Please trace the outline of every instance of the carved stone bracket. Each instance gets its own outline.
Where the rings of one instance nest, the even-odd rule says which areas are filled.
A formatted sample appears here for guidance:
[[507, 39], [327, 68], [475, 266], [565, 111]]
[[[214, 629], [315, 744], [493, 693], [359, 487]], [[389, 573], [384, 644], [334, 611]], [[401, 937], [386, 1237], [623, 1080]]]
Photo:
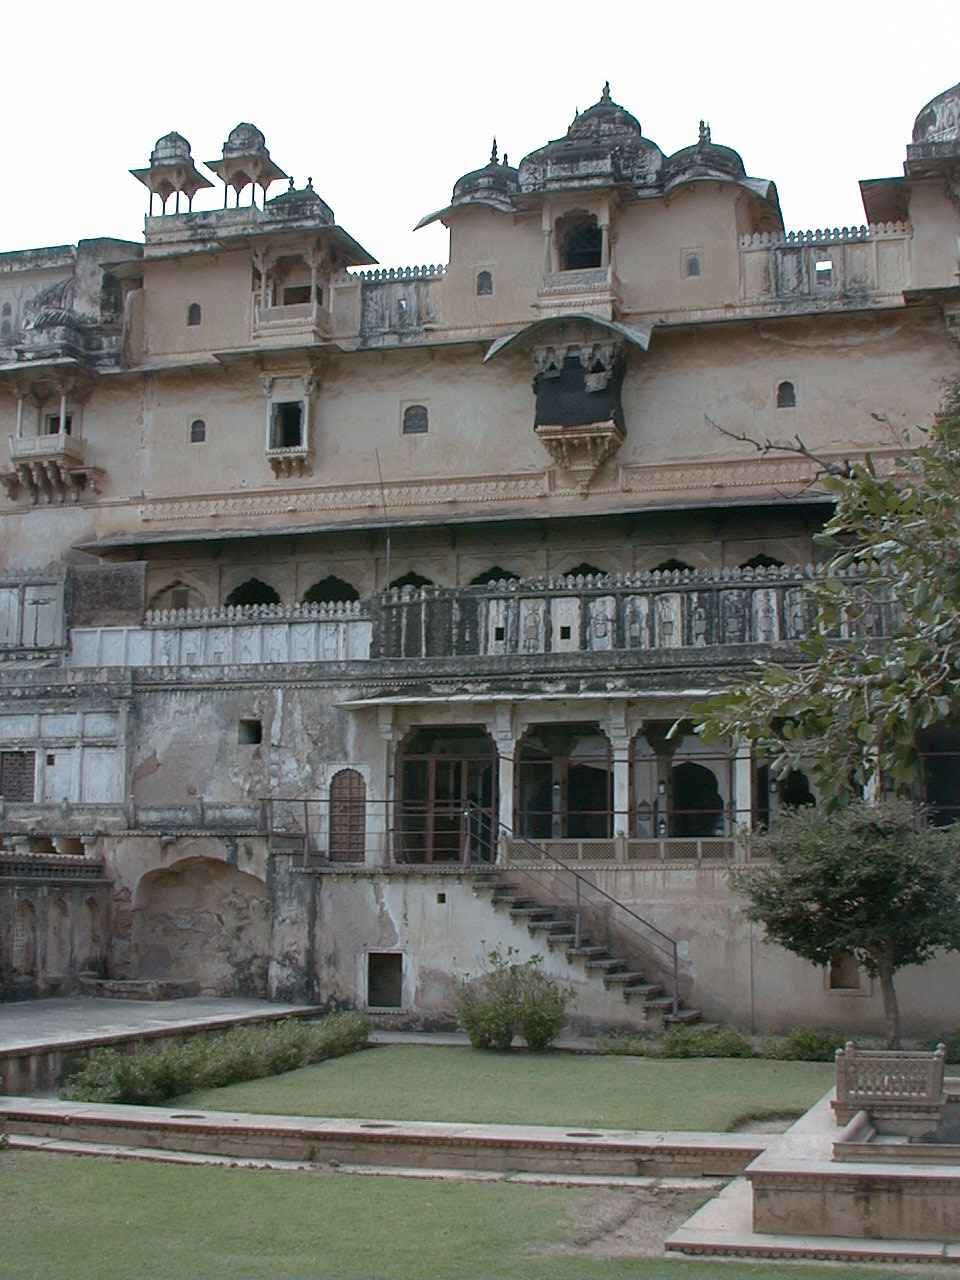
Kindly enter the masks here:
[[576, 481], [581, 494], [585, 496], [594, 477], [606, 461], [616, 453], [625, 438], [623, 431], [613, 419], [605, 422], [578, 426], [565, 426], [540, 424], [535, 427], [535, 432], [556, 464]]
[[312, 471], [313, 454], [309, 448], [295, 447], [266, 450], [266, 455], [276, 478], [309, 475]]
[[82, 492], [89, 487], [93, 492], [99, 492], [99, 482], [103, 474], [97, 468], [77, 467], [62, 459], [49, 458], [15, 463], [13, 470], [0, 475], [0, 479], [10, 499], [14, 500], [26, 493], [33, 505], [61, 505], [78, 502]]

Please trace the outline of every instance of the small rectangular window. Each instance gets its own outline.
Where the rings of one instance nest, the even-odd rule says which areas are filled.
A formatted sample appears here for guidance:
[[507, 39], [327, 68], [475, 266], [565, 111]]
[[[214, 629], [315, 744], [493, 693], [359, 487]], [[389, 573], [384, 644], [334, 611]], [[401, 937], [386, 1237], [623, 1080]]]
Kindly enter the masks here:
[[817, 286], [826, 286], [832, 283], [833, 275], [833, 267], [832, 260], [827, 259], [815, 262], [815, 277]]
[[299, 286], [288, 286], [283, 289], [283, 302], [285, 306], [293, 305], [306, 304], [310, 302], [310, 285], [301, 285]]
[[501, 625], [495, 627], [494, 636], [495, 640], [499, 642], [505, 640], [505, 626]]
[[571, 627], [568, 625], [561, 625], [559, 629], [561, 640], [569, 640], [571, 637]]
[[171, 608], [175, 610], [181, 610], [189, 607], [189, 589], [186, 587], [173, 587], [170, 593], [170, 600]]
[[[55, 414], [50, 414], [46, 416], [46, 434], [55, 435], [60, 433], [60, 419], [59, 412]], [[72, 414], [67, 413], [64, 419], [64, 433], [68, 435], [72, 433]]]
[[376, 953], [370, 952], [368, 956], [368, 982], [367, 1005], [374, 1008], [402, 1008], [402, 953]]
[[34, 799], [35, 751], [1, 751], [0, 756], [0, 795], [7, 801], [32, 803]]
[[402, 429], [402, 434], [424, 434], [428, 432], [428, 410], [423, 404], [407, 405], [403, 412]]
[[241, 718], [238, 725], [238, 743], [244, 745], [260, 744], [262, 740], [262, 723], [261, 719]]

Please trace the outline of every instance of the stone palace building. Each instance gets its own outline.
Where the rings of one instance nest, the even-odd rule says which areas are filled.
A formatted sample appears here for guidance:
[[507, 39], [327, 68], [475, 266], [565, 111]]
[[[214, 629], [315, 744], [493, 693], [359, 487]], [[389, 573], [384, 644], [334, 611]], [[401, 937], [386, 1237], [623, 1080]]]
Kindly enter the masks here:
[[[596, 1025], [704, 1015], [765, 1029], [805, 1020], [864, 1030], [881, 1025], [880, 992], [843, 955], [825, 972], [765, 943], [727, 882], [728, 864], [745, 855], [736, 835], [779, 805], [816, 802], [803, 774], [773, 780], [762, 759], [705, 747], [682, 721], [713, 689], [767, 657], [789, 660], [810, 622], [805, 590], [827, 506], [815, 463], [870, 454], [889, 466], [907, 428], [930, 423], [959, 364], [960, 85], [932, 100], [917, 117], [902, 176], [861, 181], [865, 226], [786, 233], [774, 182], [754, 177], [703, 122], [690, 146], [666, 156], [609, 93], [516, 167], [497, 155], [456, 181], [448, 206], [425, 217], [450, 229], [448, 264], [387, 270], [343, 228], [311, 181], [298, 189], [249, 123], [232, 129], [219, 157], [200, 167], [182, 135], [167, 134], [133, 176], [150, 192], [143, 242], [106, 239], [0, 254], [0, 987], [6, 998], [83, 990], [243, 993], [354, 1004], [429, 1019], [449, 1013], [454, 975], [476, 972], [493, 946], [535, 954], [576, 985], [576, 1016]], [[960, 1022], [960, 963], [942, 961], [899, 979], [908, 1033]], [[952, 735], [930, 741], [930, 801], [951, 819], [960, 789]], [[223, 207], [192, 207], [216, 179]], [[809, 453], [761, 445], [801, 439]]]

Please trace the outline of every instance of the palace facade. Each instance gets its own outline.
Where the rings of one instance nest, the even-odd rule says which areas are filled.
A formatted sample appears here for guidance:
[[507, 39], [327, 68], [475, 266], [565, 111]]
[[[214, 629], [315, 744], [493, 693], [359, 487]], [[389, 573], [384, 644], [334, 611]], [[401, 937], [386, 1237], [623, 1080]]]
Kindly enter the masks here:
[[[727, 882], [728, 865], [745, 855], [737, 835], [781, 805], [816, 802], [807, 777], [772, 778], [762, 759], [704, 747], [684, 720], [699, 701], [761, 659], [790, 660], [811, 622], [805, 590], [829, 505], [817, 482], [824, 465], [867, 454], [889, 467], [912, 426], [930, 424], [957, 369], [960, 301], [960, 86], [938, 96], [917, 116], [902, 175], [861, 182], [865, 226], [786, 233], [774, 182], [754, 177], [703, 121], [691, 146], [666, 156], [605, 87], [599, 101], [516, 167], [498, 155], [458, 180], [439, 219], [451, 233], [447, 265], [385, 270], [340, 224], [311, 181], [297, 188], [250, 123], [236, 126], [216, 159], [200, 167], [180, 134], [166, 135], [134, 175], [150, 193], [143, 242], [106, 239], [0, 255], [0, 548], [0, 985], [6, 998], [79, 990], [240, 992], [359, 1005], [429, 1020], [450, 1013], [454, 974], [476, 972], [490, 948], [513, 946], [576, 984], [576, 1016], [593, 1025], [705, 1016], [767, 1029], [802, 1020], [870, 1030], [882, 1023], [879, 992], [842, 956], [824, 973], [763, 942]], [[900, 978], [906, 1030], [933, 1033], [960, 1020], [959, 965], [944, 960]], [[954, 739], [931, 743], [930, 798], [945, 820], [960, 802]], [[192, 207], [217, 180], [224, 207]], [[889, 616], [864, 624], [881, 636]]]

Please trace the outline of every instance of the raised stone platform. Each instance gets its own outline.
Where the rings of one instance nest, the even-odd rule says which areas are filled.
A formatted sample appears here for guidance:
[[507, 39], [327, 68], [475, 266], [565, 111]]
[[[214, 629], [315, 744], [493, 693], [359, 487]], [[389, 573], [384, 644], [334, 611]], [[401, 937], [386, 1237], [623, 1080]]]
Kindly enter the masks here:
[[49, 999], [0, 1005], [0, 1090], [5, 1094], [24, 1094], [53, 1090], [99, 1047], [129, 1047], [142, 1042], [162, 1049], [197, 1034], [218, 1034], [232, 1026], [271, 1022], [290, 1017], [314, 1016], [319, 1012], [312, 1006], [278, 1004], [258, 999], [199, 997], [183, 999], [134, 1001], [92, 997], [75, 999]]
[[840, 1163], [832, 1157], [838, 1133], [833, 1117], [833, 1090], [785, 1133], [774, 1139], [739, 1178], [695, 1214], [665, 1242], [667, 1250], [689, 1254], [846, 1259], [852, 1261], [960, 1261], [960, 1247], [952, 1224], [960, 1198], [960, 1167], [934, 1166], [922, 1161]]

